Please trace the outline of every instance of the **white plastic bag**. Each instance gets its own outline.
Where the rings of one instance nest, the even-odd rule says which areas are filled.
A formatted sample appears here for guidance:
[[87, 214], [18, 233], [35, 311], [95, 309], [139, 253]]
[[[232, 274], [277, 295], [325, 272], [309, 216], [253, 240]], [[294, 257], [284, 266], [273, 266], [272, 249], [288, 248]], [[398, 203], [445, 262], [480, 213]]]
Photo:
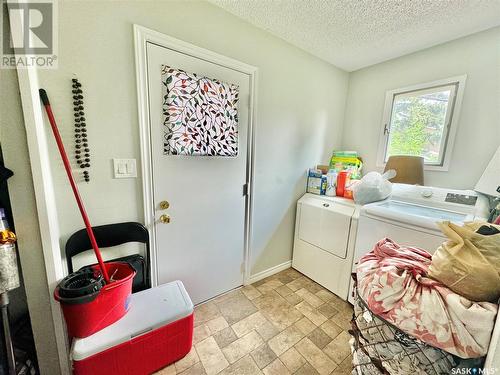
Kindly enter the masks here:
[[353, 187], [353, 197], [355, 202], [359, 204], [366, 204], [368, 203], [382, 200], [388, 197], [392, 191], [392, 184], [388, 180], [396, 176], [396, 170], [388, 170], [383, 175], [377, 172], [369, 172], [362, 178], [358, 184]]

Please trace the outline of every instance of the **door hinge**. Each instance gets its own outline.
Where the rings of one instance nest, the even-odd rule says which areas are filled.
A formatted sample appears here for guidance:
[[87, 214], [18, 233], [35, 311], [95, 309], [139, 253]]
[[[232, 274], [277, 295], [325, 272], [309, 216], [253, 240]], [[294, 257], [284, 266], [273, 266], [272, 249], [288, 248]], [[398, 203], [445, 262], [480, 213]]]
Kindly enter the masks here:
[[246, 182], [243, 186], [243, 196], [248, 196], [249, 190], [249, 184], [247, 183]]

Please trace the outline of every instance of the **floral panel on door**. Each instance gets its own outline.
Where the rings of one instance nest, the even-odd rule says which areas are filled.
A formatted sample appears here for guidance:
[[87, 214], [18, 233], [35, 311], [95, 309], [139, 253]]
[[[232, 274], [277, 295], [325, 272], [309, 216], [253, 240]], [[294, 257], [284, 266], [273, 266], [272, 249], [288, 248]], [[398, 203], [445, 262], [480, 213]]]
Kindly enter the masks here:
[[162, 65], [163, 109], [164, 143], [164, 154], [171, 155], [216, 156], [234, 157], [238, 155], [238, 119], [237, 108], [239, 89], [237, 85], [231, 84], [214, 79], [203, 77], [164, 65]]

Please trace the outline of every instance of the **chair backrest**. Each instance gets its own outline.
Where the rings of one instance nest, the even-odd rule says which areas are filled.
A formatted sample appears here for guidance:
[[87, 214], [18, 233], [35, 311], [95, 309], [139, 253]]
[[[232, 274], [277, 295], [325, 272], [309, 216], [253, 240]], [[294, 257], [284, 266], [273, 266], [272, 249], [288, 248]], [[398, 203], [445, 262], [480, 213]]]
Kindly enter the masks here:
[[396, 155], [394, 156], [390, 156], [386, 164], [384, 171], [385, 172], [392, 169], [396, 171], [396, 176], [388, 180], [394, 183], [401, 183], [413, 185], [424, 185], [424, 158], [417, 156]]
[[[110, 224], [93, 227], [94, 234], [99, 248], [112, 247], [131, 242], [145, 243], [146, 255], [145, 253], [146, 263], [147, 282], [150, 284], [149, 269], [150, 250], [149, 243], [149, 234], [146, 228], [141, 223], [133, 222], [120, 223]], [[73, 265], [72, 258], [77, 255], [92, 248], [86, 229], [81, 229], [71, 235], [66, 243], [65, 248], [66, 259], [69, 273], [73, 272]]]

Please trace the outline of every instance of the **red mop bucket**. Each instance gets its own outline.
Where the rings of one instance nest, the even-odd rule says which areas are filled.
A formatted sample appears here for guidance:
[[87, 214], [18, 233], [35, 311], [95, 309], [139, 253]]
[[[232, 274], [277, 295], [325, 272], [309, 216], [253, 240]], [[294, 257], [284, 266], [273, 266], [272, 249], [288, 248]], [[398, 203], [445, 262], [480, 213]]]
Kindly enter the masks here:
[[69, 335], [73, 337], [86, 337], [98, 331], [115, 322], [127, 313], [133, 278], [136, 271], [127, 263], [115, 262], [104, 263], [89, 219], [71, 171], [71, 166], [65, 150], [50, 104], [48, 96], [44, 89], [39, 90], [41, 100], [45, 108], [62, 161], [78, 207], [85, 225], [89, 239], [97, 259], [98, 265], [71, 274], [61, 281], [54, 292], [54, 298], [60, 302], [67, 325]]
[[[64, 288], [64, 279], [54, 291], [54, 298], [60, 302], [65, 320], [67, 325], [68, 332], [71, 337], [85, 338], [115, 322], [124, 316], [128, 311], [133, 279], [136, 272], [128, 263], [120, 262], [110, 262], [105, 264], [108, 274], [111, 275], [112, 282], [104, 285], [92, 293], [87, 293], [80, 296], [70, 297], [65, 296], [61, 288]], [[98, 264], [91, 267], [97, 280], [100, 276], [100, 270]]]

